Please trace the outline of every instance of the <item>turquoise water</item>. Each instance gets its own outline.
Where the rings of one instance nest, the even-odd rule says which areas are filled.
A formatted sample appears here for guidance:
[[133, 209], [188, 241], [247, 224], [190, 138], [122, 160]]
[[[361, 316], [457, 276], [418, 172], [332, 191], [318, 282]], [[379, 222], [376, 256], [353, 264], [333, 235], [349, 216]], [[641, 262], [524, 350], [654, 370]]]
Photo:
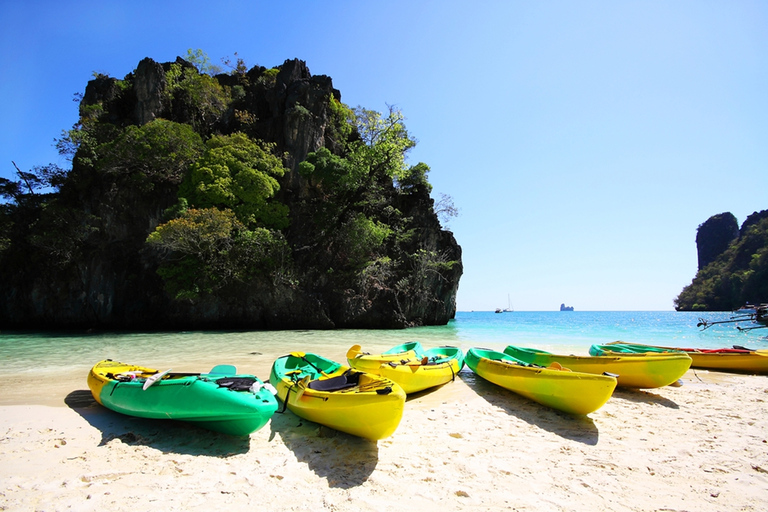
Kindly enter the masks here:
[[591, 344], [620, 340], [631, 342], [711, 348], [728, 347], [737, 344], [757, 348], [768, 348], [767, 330], [740, 332], [733, 323], [702, 330], [696, 326], [701, 316], [709, 321], [729, 319], [730, 313], [634, 312], [577, 312], [515, 312], [498, 314], [491, 312], [461, 312], [446, 326], [416, 328], [404, 330], [377, 330], [206, 332], [115, 333], [67, 334], [2, 332], [0, 338], [0, 379], [16, 376], [62, 373], [84, 375], [93, 364], [106, 358], [158, 368], [172, 368], [177, 371], [203, 371], [219, 363], [236, 364], [241, 371], [266, 377], [274, 359], [291, 351], [315, 352], [342, 362], [348, 349], [356, 343], [369, 352], [383, 351], [405, 341], [418, 340], [425, 346], [456, 345], [464, 349], [476, 346], [501, 350], [508, 344], [541, 348], [550, 351], [586, 355]]

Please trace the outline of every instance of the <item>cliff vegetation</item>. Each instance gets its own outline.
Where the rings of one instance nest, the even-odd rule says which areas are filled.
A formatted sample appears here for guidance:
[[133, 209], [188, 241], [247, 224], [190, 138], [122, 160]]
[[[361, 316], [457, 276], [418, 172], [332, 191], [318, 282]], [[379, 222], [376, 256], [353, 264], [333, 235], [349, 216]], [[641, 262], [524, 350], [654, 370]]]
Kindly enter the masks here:
[[691, 284], [685, 287], [675, 301], [675, 309], [686, 311], [694, 310], [725, 311], [734, 310], [748, 303], [754, 305], [768, 302], [768, 209], [751, 214], [739, 228], [736, 218], [729, 212], [715, 215], [699, 226], [696, 239], [699, 258], [699, 269]]
[[161, 64], [147, 57], [123, 80], [97, 74], [79, 97], [80, 119], [56, 141], [60, 152], [72, 162], [70, 170], [51, 165], [17, 172], [17, 180], [1, 179], [0, 185], [0, 321], [1, 327], [158, 329], [163, 328], [395, 328], [446, 323], [455, 313], [455, 299], [462, 270], [460, 246], [441, 223], [457, 212], [447, 195], [437, 204], [432, 198], [426, 163], [408, 164], [407, 153], [417, 143], [405, 127], [403, 113], [391, 106], [384, 112], [346, 106], [328, 76], [312, 76], [303, 60], [289, 60], [275, 68], [249, 67], [238, 57], [225, 74], [200, 51], [190, 51], [186, 58]]

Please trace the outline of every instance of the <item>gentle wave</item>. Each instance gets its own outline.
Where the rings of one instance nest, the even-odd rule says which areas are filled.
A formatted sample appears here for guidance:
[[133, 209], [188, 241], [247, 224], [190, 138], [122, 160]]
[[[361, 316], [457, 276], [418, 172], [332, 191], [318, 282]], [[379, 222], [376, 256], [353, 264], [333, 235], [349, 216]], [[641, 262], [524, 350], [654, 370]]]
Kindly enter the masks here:
[[315, 352], [341, 361], [351, 345], [360, 344], [364, 350], [376, 352], [407, 341], [418, 340], [426, 347], [452, 345], [467, 349], [474, 346], [501, 349], [510, 344], [560, 352], [586, 355], [590, 345], [619, 340], [663, 345], [714, 348], [742, 345], [766, 348], [765, 331], [741, 332], [732, 324], [717, 325], [705, 330], [696, 326], [700, 317], [712, 321], [729, 319], [731, 313], [647, 312], [574, 312], [459, 312], [448, 325], [398, 330], [261, 331], [167, 332], [102, 332], [89, 334], [0, 332], [0, 377], [26, 373], [85, 372], [98, 361], [106, 358], [156, 367], [173, 367], [178, 371], [200, 371], [222, 362], [235, 364], [245, 372], [265, 375], [275, 358], [292, 351]]

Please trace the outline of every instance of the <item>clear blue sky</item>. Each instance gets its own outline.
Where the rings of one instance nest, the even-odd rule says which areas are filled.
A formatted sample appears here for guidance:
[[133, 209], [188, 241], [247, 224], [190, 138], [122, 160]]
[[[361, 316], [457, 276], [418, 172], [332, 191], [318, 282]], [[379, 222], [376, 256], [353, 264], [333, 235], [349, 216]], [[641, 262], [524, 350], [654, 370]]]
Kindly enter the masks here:
[[276, 66], [293, 57], [306, 61], [313, 75], [330, 75], [345, 104], [384, 111], [389, 103], [402, 109], [410, 132], [419, 142], [408, 160], [428, 163], [434, 198], [448, 193], [461, 213], [449, 225], [463, 249], [464, 272], [458, 293], [458, 310], [487, 310], [507, 306], [508, 296], [516, 310], [554, 310], [564, 301], [578, 310], [670, 310], [678, 293], [695, 275], [697, 265], [695, 228], [714, 214], [731, 211], [741, 223], [751, 213], [768, 207], [768, 2], [758, 1], [438, 1], [392, 0], [385, 2], [335, 1], [35, 1], [0, 0], [0, 96], [4, 100], [0, 133], [0, 176], [12, 177], [12, 159], [24, 170], [51, 162], [62, 164], [52, 140], [78, 120], [74, 93], [82, 93], [95, 71], [122, 79], [146, 56], [165, 63], [200, 47], [216, 63], [236, 52], [249, 65]]

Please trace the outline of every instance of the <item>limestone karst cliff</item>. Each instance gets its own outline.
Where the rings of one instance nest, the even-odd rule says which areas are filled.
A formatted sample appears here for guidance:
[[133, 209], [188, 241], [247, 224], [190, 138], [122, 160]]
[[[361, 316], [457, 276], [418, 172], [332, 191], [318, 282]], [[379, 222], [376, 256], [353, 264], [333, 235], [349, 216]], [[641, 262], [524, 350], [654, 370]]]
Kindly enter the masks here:
[[684, 311], [693, 310], [726, 311], [734, 310], [748, 303], [757, 304], [768, 302], [768, 209], [750, 214], [739, 229], [735, 216], [729, 212], [715, 215], [699, 226], [696, 239], [699, 258], [699, 269], [691, 284], [685, 287], [675, 301], [675, 309]]
[[[461, 248], [436, 216], [425, 164], [405, 165], [404, 154], [413, 144], [395, 111], [377, 116], [345, 106], [328, 76], [312, 76], [305, 62], [292, 59], [274, 68], [256, 67], [210, 76], [183, 59], [161, 64], [146, 57], [124, 80], [100, 75], [88, 83], [80, 104], [80, 119], [61, 146], [71, 151], [72, 167], [49, 193], [6, 194], [10, 199], [0, 213], [0, 328], [105, 328], [130, 329], [223, 328], [392, 328], [444, 324], [454, 316], [456, 295], [462, 271]], [[366, 130], [375, 122], [386, 131]]]

